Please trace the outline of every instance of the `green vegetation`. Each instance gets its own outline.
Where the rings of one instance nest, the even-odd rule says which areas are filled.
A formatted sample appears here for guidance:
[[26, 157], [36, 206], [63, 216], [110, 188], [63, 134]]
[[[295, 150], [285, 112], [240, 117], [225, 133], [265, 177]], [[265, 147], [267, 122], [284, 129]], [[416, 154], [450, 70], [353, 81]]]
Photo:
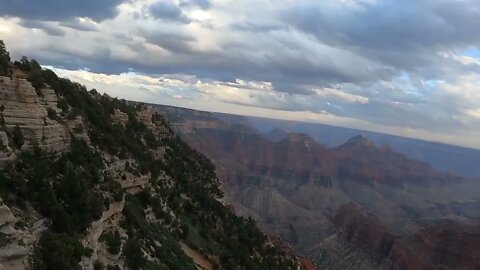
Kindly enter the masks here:
[[9, 70], [10, 58], [8, 51], [7, 51], [4, 43], [1, 39], [0, 41], [0, 76], [6, 76], [9, 74]]
[[23, 152], [14, 163], [6, 167], [0, 175], [0, 193], [3, 198], [10, 198], [12, 193], [16, 195], [12, 202], [21, 206], [23, 201], [30, 201], [43, 215], [52, 219], [52, 228], [55, 232], [64, 233], [70, 233], [83, 232], [92, 221], [99, 218], [104, 208], [103, 197], [95, 190], [101, 178], [101, 171], [104, 167], [100, 153], [91, 151], [84, 141], [73, 140], [70, 151], [63, 154], [59, 157], [45, 153], [37, 147], [30, 151]]
[[194, 270], [195, 268], [192, 261], [185, 255], [179, 246], [178, 239], [168, 228], [160, 224], [149, 222], [146, 218], [144, 207], [140, 199], [141, 195], [128, 197], [124, 210], [125, 220], [124, 227], [127, 231], [129, 235], [129, 241], [126, 242], [122, 254], [128, 266], [133, 269], [140, 269], [146, 267], [148, 263], [143, 256], [142, 249], [150, 249], [154, 251], [154, 256], [163, 263], [157, 267], [163, 266], [167, 269], [177, 269]]
[[[113, 99], [94, 90], [89, 91], [82, 85], [60, 78], [52, 71], [42, 69], [36, 61], [24, 57], [14, 65], [23, 71], [38, 90], [48, 84], [60, 97], [59, 105], [63, 112], [48, 111], [49, 118], [61, 120], [81, 116], [86, 124], [83, 128], [88, 134], [91, 144], [73, 137], [68, 151], [56, 154], [43, 152], [38, 146], [18, 154], [18, 158], [0, 172], [0, 195], [6, 203], [25, 209], [31, 204], [42, 216], [51, 219], [51, 224], [38, 243], [31, 258], [33, 269], [78, 269], [81, 258], [90, 255], [79, 240], [93, 221], [98, 220], [111, 202], [126, 200], [120, 224], [127, 234], [127, 240], [122, 240], [118, 231], [104, 232], [100, 239], [105, 242], [110, 254], [120, 254], [129, 269], [196, 269], [193, 262], [182, 250], [178, 242], [183, 241], [209, 258], [220, 269], [294, 269], [292, 258], [266, 244], [266, 237], [258, 230], [254, 221], [236, 216], [219, 202], [222, 195], [212, 162], [175, 137], [159, 138], [136, 117], [141, 105], [131, 106], [122, 100]], [[149, 186], [133, 196], [125, 192], [119, 182], [126, 179], [125, 173], [150, 178]], [[116, 179], [106, 171], [112, 158], [127, 160], [123, 174]], [[113, 124], [110, 117], [117, 109], [128, 116], [128, 121], [123, 125]], [[12, 132], [12, 141], [19, 147], [25, 143], [20, 128], [16, 127]], [[152, 121], [167, 130], [171, 131], [162, 116], [154, 115]], [[164, 158], [157, 158], [154, 150], [161, 147], [167, 150]], [[95, 269], [104, 269], [102, 263], [95, 263]], [[147, 257], [154, 257], [156, 261], [150, 261]], [[153, 222], [150, 214], [157, 218]], [[105, 268], [115, 269], [114, 265]]]
[[14, 66], [27, 74], [27, 79], [32, 85], [35, 89], [38, 95], [42, 95], [40, 89], [44, 87], [45, 85], [45, 80], [43, 75], [43, 71], [39, 63], [35, 60], [34, 59], [30, 60], [26, 57], [24, 56], [18, 61], [14, 61]]
[[33, 252], [31, 259], [33, 269], [38, 270], [61, 269], [81, 269], [78, 263], [81, 258], [89, 253], [76, 238], [63, 234], [54, 234], [47, 232], [42, 235], [37, 246]]
[[107, 232], [102, 234], [99, 240], [105, 242], [107, 246], [107, 250], [112, 254], [115, 255], [119, 253], [121, 248], [121, 241], [119, 233], [116, 231], [114, 232]]
[[57, 120], [58, 119], [57, 114], [55, 110], [49, 107], [47, 108], [47, 112], [48, 118], [49, 118], [53, 120]]
[[105, 268], [102, 262], [101, 262], [97, 260], [94, 263], [94, 270], [104, 270]]
[[19, 125], [15, 126], [12, 132], [12, 139], [14, 144], [19, 148], [25, 143], [23, 134], [19, 126], [17, 126]]

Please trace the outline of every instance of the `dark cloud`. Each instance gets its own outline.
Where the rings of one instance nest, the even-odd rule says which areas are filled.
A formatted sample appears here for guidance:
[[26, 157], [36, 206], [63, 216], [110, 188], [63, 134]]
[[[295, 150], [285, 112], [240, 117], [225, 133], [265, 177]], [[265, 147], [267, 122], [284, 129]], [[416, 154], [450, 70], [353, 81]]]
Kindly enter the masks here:
[[[480, 10], [474, 0], [451, 1], [444, 0], [366, 1], [305, 1], [273, 7], [269, 1], [259, 1], [258, 7], [232, 3], [232, 7], [214, 6], [208, 1], [178, 1], [158, 0], [154, 4], [135, 11], [128, 10], [114, 21], [121, 30], [111, 29], [111, 21], [98, 24], [69, 16], [61, 22], [52, 22], [22, 19], [20, 23], [25, 27], [41, 29], [50, 35], [59, 35], [71, 28], [83, 31], [74, 33], [82, 40], [80, 51], [76, 43], [66, 40], [66, 44], [62, 44], [42, 33], [37, 38], [46, 38], [37, 47], [21, 53], [38, 59], [42, 63], [74, 70], [87, 68], [93, 72], [116, 74], [129, 71], [156, 76], [160, 74], [186, 74], [195, 79], [219, 85], [232, 86], [249, 93], [236, 101], [230, 96], [222, 96], [224, 102], [292, 111], [308, 111], [368, 121], [378, 124], [442, 131], [474, 129], [473, 121], [464, 117], [466, 109], [475, 112], [478, 107], [478, 95], [455, 89], [441, 89], [434, 80], [462, 85], [462, 80], [473, 74], [480, 74], [480, 66], [475, 59], [470, 63], [459, 61], [459, 51], [468, 47], [478, 53], [480, 38], [476, 30], [480, 28]], [[196, 8], [206, 9], [213, 27], [209, 28], [199, 20], [189, 19], [186, 14]], [[249, 82], [258, 81], [271, 83], [274, 91], [252, 91], [249, 84], [234, 86], [237, 79]], [[186, 97], [190, 91], [195, 91], [195, 82], [179, 95]], [[238, 8], [241, 15], [229, 14]]]
[[126, 0], [71, 0], [46, 0], [36, 1], [24, 0], [0, 0], [0, 16], [5, 16], [18, 17], [33, 20], [56, 21], [63, 21], [72, 19], [78, 17], [88, 17], [96, 21], [102, 21], [106, 19], [114, 17], [117, 13], [116, 7]]
[[27, 20], [21, 19], [23, 20], [20, 20], [19, 24], [26, 28], [39, 29], [52, 36], [63, 36], [66, 34], [65, 33], [61, 28], [56, 25], [52, 23], [40, 21]]
[[307, 4], [295, 6], [284, 11], [282, 15], [285, 22], [300, 30], [312, 34], [322, 43], [355, 51], [372, 59], [376, 59], [392, 66], [402, 69], [416, 70], [424, 66], [433, 67], [438, 57], [438, 51], [462, 48], [469, 45], [480, 43], [480, 36], [476, 34], [480, 26], [480, 10], [476, 7], [479, 3], [475, 0], [456, 1], [436, 0], [408, 0], [404, 1], [387, 0], [371, 3], [364, 3], [358, 6], [350, 7], [338, 3], [329, 5], [322, 2], [314, 2]]
[[162, 0], [160, 1], [155, 3], [150, 6], [149, 9], [150, 13], [157, 19], [161, 19], [162, 20], [178, 22], [187, 24], [191, 22], [189, 18], [184, 15], [181, 8], [172, 2], [167, 0]]
[[178, 33], [173, 33], [154, 31], [156, 32], [149, 32], [141, 33], [142, 36], [150, 43], [160, 47], [173, 53], [189, 54], [193, 54], [194, 52], [192, 48], [191, 43], [196, 41], [195, 37], [184, 34]]
[[180, 2], [180, 6], [185, 7], [196, 6], [201, 8], [202, 9], [209, 9], [212, 5], [210, 1], [208, 0], [181, 0]]

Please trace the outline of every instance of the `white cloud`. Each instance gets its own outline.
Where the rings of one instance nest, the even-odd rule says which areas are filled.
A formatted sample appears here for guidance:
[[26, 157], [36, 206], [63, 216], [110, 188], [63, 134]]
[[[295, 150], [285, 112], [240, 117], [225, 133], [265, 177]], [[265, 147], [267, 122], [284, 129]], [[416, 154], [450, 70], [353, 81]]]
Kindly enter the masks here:
[[[60, 74], [119, 97], [202, 109], [277, 117], [347, 126], [480, 147], [478, 140], [480, 103], [478, 87], [480, 83], [480, 54], [464, 53], [465, 47], [477, 52], [480, 38], [475, 32], [480, 26], [474, 9], [468, 8], [476, 3], [472, 0], [461, 1], [454, 11], [446, 1], [410, 0], [403, 4], [392, 0], [330, 0], [326, 1], [298, 0], [194, 1], [141, 0], [125, 2], [115, 8], [115, 15], [101, 21], [85, 18], [54, 16], [50, 22], [30, 22], [30, 26], [21, 24], [21, 19], [0, 17], [0, 38], [4, 39], [14, 58], [24, 55], [36, 58], [42, 63], [55, 67]], [[169, 6], [169, 12], [156, 10], [156, 19], [152, 14], [151, 6], [159, 2]], [[54, 29], [62, 31], [63, 36], [52, 35]], [[398, 25], [392, 17], [404, 22]]]

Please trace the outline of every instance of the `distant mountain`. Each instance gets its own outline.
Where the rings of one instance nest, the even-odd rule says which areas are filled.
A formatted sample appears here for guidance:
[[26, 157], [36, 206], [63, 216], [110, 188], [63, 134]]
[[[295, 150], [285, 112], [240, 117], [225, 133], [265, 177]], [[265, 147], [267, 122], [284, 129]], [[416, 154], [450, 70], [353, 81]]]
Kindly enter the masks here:
[[278, 142], [287, 138], [289, 134], [283, 130], [279, 128], [275, 128], [264, 134], [264, 137], [274, 142]]
[[[456, 174], [467, 176], [480, 176], [480, 166], [477, 165], [480, 158], [480, 150], [408, 138], [379, 133], [325, 125], [312, 123], [299, 122], [253, 117], [245, 117], [244, 122], [269, 138], [269, 134], [273, 129], [278, 135], [282, 129], [285, 133], [296, 132], [304, 133], [308, 134], [318, 142], [326, 146], [332, 147], [340, 145], [347, 141], [350, 138], [359, 135], [369, 139], [377, 145], [387, 145], [397, 152], [403, 153], [412, 159], [416, 159], [426, 161], [439, 171], [445, 172], [449, 171]], [[222, 120], [228, 123], [234, 120], [225, 115], [221, 115]], [[217, 114], [213, 114], [218, 118]], [[238, 116], [233, 117], [238, 119]]]
[[[328, 147], [333, 147], [338, 146], [344, 143], [354, 136], [360, 135], [370, 140], [379, 146], [387, 145], [393, 150], [404, 154], [411, 159], [415, 159], [427, 162], [437, 170], [444, 172], [451, 172], [459, 175], [468, 176], [480, 176], [480, 166], [478, 166], [478, 160], [480, 160], [480, 150], [445, 144], [379, 133], [312, 123], [301, 122], [235, 115], [219, 113], [210, 113], [210, 116], [227, 124], [243, 125], [261, 134], [266, 138], [272, 141], [277, 142], [283, 139], [291, 132], [298, 133], [304, 133], [310, 135], [316, 142]], [[202, 112], [196, 111], [196, 113], [204, 114], [207, 112]], [[173, 110], [174, 107], [168, 107]]]
[[[231, 123], [225, 122], [226, 116], [218, 117], [216, 113], [209, 116], [212, 123], [223, 122], [221, 128], [199, 127], [196, 120], [205, 121], [204, 115], [200, 120], [194, 111], [184, 109], [156, 106], [157, 110], [172, 120], [172, 126], [189, 145], [208, 156], [214, 163], [223, 185], [227, 201], [232, 203], [238, 213], [255, 218], [264, 230], [288, 240], [299, 254], [314, 259], [320, 269], [458, 269], [476, 269], [478, 262], [474, 259], [477, 251], [476, 237], [468, 238], [469, 233], [477, 234], [480, 214], [480, 183], [478, 179], [462, 177], [438, 171], [426, 162], [412, 159], [388, 146], [378, 146], [372, 141], [363, 136], [354, 136], [338, 146], [328, 148], [321, 145], [309, 135], [304, 133], [291, 133], [273, 140], [237, 120]], [[444, 247], [449, 235], [456, 250]], [[183, 119], [169, 117], [173, 110], [176, 115], [183, 114]], [[438, 257], [449, 256], [444, 262]], [[448, 219], [449, 226], [441, 225]]]

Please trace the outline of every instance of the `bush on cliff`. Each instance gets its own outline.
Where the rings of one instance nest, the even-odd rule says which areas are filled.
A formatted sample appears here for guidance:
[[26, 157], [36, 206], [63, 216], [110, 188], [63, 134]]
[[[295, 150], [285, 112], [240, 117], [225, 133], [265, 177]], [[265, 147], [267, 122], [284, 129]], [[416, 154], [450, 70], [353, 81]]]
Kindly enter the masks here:
[[10, 60], [9, 52], [6, 49], [4, 42], [1, 39], [0, 41], [0, 76], [7, 76], [9, 72], [9, 68]]

